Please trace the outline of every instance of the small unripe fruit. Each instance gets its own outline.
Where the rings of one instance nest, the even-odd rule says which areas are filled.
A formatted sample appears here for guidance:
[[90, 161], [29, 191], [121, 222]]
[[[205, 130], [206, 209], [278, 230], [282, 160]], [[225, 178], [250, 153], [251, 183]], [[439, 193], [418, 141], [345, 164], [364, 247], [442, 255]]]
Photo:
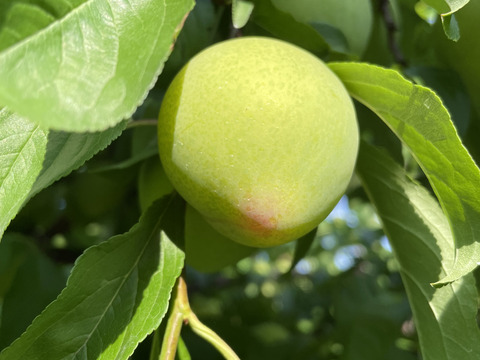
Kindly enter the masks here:
[[238, 242], [249, 246], [264, 247], [282, 244], [300, 237], [318, 225], [329, 213], [344, 193], [353, 172], [358, 148], [358, 130], [353, 104], [342, 83], [322, 61], [302, 49], [284, 42], [267, 38], [247, 37], [219, 43], [196, 55], [176, 76], [165, 95], [159, 115], [158, 137], [160, 157], [167, 175], [176, 189], [217, 231]]

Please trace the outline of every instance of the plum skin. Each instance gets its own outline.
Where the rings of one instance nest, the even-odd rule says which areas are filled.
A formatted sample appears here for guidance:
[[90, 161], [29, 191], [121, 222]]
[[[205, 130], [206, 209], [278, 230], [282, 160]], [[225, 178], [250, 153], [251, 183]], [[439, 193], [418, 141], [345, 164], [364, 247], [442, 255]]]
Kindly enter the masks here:
[[195, 56], [177, 75], [166, 92], [159, 115], [158, 130], [159, 155], [166, 173], [176, 190], [220, 233], [244, 245], [259, 247], [269, 247], [292, 241], [312, 230], [328, 215], [345, 191], [353, 172], [358, 150], [358, 128], [353, 103], [342, 83], [322, 61], [311, 54], [293, 45], [275, 39], [256, 37], [245, 37], [215, 44]]

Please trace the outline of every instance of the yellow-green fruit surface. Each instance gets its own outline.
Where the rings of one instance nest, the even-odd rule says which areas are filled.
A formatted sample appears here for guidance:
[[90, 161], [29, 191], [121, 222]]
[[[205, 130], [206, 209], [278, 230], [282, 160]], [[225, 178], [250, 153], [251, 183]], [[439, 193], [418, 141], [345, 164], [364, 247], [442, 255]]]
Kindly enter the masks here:
[[[215, 272], [220, 270], [227, 266], [235, 264], [240, 260], [254, 253], [257, 249], [239, 244], [220, 234], [211, 227], [197, 211], [187, 204], [185, 212], [185, 252], [186, 256], [185, 260], [187, 264], [202, 272]], [[142, 212], [146, 211], [149, 206], [156, 200], [174, 191], [173, 187], [166, 176], [158, 158], [151, 158], [144, 162], [141, 168], [139, 177], [138, 188], [139, 201]]]
[[242, 244], [257, 247], [268, 247], [295, 240], [317, 226], [330, 212], [344, 192], [352, 175], [358, 149], [358, 130], [353, 104], [342, 83], [322, 61], [302, 49], [281, 41], [256, 36], [226, 41], [212, 46], [195, 56], [177, 75], [167, 91], [160, 110], [158, 131], [159, 151], [165, 172], [178, 192], [220, 233]]

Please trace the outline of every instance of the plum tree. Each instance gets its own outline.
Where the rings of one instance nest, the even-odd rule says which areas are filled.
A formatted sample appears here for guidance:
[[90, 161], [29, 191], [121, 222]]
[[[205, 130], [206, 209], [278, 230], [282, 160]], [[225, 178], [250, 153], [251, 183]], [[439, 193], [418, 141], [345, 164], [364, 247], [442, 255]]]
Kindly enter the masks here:
[[329, 213], [343, 194], [352, 175], [358, 149], [358, 129], [353, 104], [342, 83], [320, 59], [297, 47], [278, 40], [256, 37], [247, 37], [227, 41], [214, 45], [195, 56], [177, 75], [166, 92], [159, 115], [158, 137], [160, 157], [167, 175], [176, 189], [217, 231], [235, 241], [248, 246], [267, 247], [289, 242], [305, 234], [319, 224]]

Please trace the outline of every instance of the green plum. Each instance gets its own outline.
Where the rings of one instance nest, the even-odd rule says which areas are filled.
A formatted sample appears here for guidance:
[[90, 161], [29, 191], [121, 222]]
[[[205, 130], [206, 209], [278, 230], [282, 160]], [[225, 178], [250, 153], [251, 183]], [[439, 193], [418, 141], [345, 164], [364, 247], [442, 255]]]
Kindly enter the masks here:
[[[186, 260], [187, 264], [199, 271], [206, 272], [213, 272], [218, 271], [225, 267], [236, 263], [243, 258], [253, 253], [257, 249], [239, 244], [230, 240], [213, 229], [203, 218], [197, 211], [187, 204], [185, 214], [185, 246]], [[138, 192], [141, 210], [144, 211], [156, 200], [174, 191], [173, 187], [166, 176], [158, 158], [150, 158], [144, 162], [140, 170], [138, 186]]]
[[158, 128], [159, 154], [166, 173], [175, 188], [207, 221], [212, 227], [225, 236], [244, 245], [256, 247], [269, 247], [292, 241], [312, 230], [328, 215], [345, 191], [352, 175], [358, 150], [358, 129], [353, 103], [342, 83], [322, 61], [304, 50], [283, 41], [259, 37], [246, 37], [226, 41], [212, 46], [197, 54], [177, 75], [167, 90], [160, 110]]

